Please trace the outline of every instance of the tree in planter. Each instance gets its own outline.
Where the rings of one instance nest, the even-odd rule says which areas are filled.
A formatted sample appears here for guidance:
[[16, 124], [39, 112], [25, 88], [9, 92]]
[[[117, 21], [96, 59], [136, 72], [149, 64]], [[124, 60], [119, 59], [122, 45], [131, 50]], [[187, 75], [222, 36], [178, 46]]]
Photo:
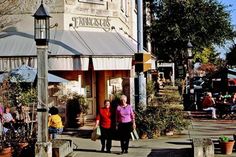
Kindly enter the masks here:
[[[112, 124], [111, 124], [112, 126], [110, 127], [115, 128], [116, 128], [116, 110], [117, 106], [120, 104], [120, 98], [123, 93], [120, 91], [115, 91], [117, 92], [113, 92], [112, 96], [111, 105], [111, 114], [112, 112], [111, 116]], [[119, 136], [115, 135], [113, 136], [116, 138]]]
[[71, 128], [75, 128], [83, 126], [84, 117], [87, 113], [89, 108], [87, 102], [86, 98], [82, 95], [80, 95], [76, 93], [72, 93], [65, 97], [67, 97], [66, 104], [67, 102], [67, 110], [66, 112], [67, 122], [66, 126]]

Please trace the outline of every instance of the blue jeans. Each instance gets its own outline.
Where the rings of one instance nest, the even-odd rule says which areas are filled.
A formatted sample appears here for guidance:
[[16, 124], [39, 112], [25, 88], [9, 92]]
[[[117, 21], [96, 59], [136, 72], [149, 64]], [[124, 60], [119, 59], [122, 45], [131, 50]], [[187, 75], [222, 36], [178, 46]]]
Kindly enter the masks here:
[[62, 128], [48, 127], [49, 134], [52, 134], [52, 139], [55, 139], [57, 134], [61, 134], [63, 132], [63, 128]]

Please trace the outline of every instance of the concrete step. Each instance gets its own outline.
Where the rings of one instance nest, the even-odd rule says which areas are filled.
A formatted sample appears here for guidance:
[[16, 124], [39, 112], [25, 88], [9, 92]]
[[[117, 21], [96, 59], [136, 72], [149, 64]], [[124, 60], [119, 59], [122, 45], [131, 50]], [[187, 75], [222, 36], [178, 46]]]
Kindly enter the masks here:
[[69, 154], [65, 157], [78, 157], [78, 154], [75, 152], [73, 152]]
[[73, 152], [73, 143], [71, 139], [54, 139], [50, 142], [52, 142], [52, 156], [55, 157], [65, 157], [69, 154]]
[[190, 115], [188, 115], [192, 118], [193, 118], [208, 119], [212, 117], [211, 111], [190, 111]]

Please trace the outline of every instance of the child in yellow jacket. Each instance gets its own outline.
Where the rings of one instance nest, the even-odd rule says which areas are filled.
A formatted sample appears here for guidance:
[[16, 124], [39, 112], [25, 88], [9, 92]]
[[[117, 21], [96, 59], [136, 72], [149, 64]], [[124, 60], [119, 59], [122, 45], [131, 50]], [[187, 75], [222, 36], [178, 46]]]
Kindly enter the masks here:
[[52, 139], [55, 139], [57, 134], [61, 134], [63, 131], [63, 127], [65, 126], [63, 126], [61, 118], [59, 114], [58, 114], [59, 112], [57, 108], [55, 107], [51, 107], [49, 111], [50, 115], [51, 114], [48, 119], [48, 125], [49, 135], [52, 135]]

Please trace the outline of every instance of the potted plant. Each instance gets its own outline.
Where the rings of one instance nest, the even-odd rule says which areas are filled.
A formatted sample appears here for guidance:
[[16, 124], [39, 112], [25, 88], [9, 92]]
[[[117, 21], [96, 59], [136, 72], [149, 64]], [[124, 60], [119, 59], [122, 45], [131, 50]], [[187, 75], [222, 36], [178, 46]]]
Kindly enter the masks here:
[[230, 139], [230, 138], [225, 136], [221, 136], [220, 138], [219, 136], [219, 143], [221, 150], [222, 154], [227, 154], [228, 155], [232, 154], [233, 149], [235, 141]]
[[77, 94], [78, 93], [71, 93], [68, 97], [66, 102], [67, 104], [67, 109], [66, 114], [68, 119], [67, 122], [67, 127], [74, 128], [80, 127], [84, 125], [85, 121], [85, 117], [88, 111], [89, 107], [86, 100], [85, 96]]

